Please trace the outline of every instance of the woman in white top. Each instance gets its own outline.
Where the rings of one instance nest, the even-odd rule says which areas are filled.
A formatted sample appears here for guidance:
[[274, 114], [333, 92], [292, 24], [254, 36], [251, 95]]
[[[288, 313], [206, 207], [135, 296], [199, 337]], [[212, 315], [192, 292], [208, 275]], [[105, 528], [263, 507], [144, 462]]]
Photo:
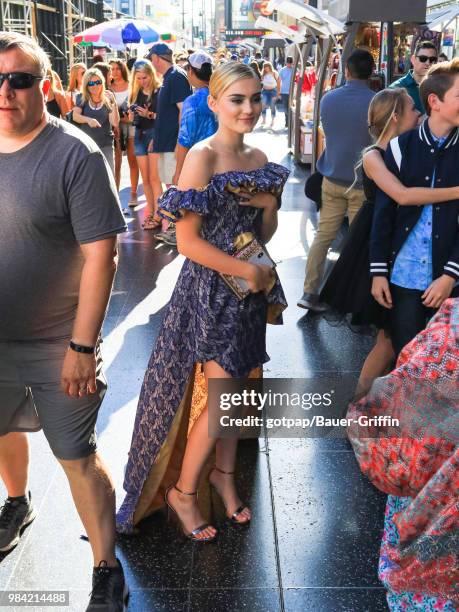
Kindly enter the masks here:
[[120, 116], [120, 139], [115, 141], [115, 179], [118, 191], [120, 186], [121, 169], [122, 159], [122, 151], [126, 149], [130, 172], [130, 177], [131, 189], [129, 202], [129, 206], [135, 206], [137, 203], [137, 190], [139, 178], [139, 170], [134, 150], [134, 139], [135, 129], [130, 120], [128, 114], [129, 74], [125, 63], [120, 60], [110, 60], [111, 72], [111, 79], [110, 88], [115, 97]]
[[275, 104], [277, 99], [280, 95], [281, 82], [277, 72], [274, 69], [271, 63], [267, 61], [264, 61], [261, 77], [262, 85], [262, 101], [263, 105], [262, 110], [262, 125], [266, 124], [265, 123], [268, 106], [271, 110], [271, 122], [270, 126], [272, 128], [276, 114], [276, 108]]

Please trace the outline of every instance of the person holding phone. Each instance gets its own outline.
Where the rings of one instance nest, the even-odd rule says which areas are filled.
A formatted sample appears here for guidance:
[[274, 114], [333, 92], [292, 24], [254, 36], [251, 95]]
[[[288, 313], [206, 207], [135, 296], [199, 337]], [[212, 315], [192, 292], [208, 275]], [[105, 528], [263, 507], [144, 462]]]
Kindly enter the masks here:
[[120, 187], [121, 174], [122, 154], [123, 150], [126, 150], [130, 173], [130, 181], [131, 189], [129, 202], [129, 206], [136, 206], [137, 202], [137, 191], [139, 175], [139, 171], [134, 150], [134, 141], [135, 129], [129, 119], [128, 110], [129, 82], [129, 74], [125, 62], [119, 59], [110, 61], [111, 71], [111, 77], [110, 88], [116, 100], [120, 117], [120, 137], [115, 143], [115, 179], [118, 191]]
[[129, 105], [129, 117], [135, 129], [134, 142], [134, 150], [142, 179], [144, 191], [147, 202], [144, 219], [142, 226], [144, 230], [154, 230], [161, 228], [161, 219], [156, 215], [157, 202], [162, 190], [161, 184], [158, 173], [157, 160], [153, 153], [153, 143], [157, 106], [158, 91], [161, 83], [155, 69], [149, 60], [141, 59], [134, 62], [130, 80], [130, 90], [128, 99]]

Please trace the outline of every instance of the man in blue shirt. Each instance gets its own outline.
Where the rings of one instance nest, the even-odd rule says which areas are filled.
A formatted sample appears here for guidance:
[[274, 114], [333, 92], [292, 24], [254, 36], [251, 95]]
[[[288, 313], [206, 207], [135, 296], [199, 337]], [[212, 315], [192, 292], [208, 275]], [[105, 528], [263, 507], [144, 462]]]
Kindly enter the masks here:
[[361, 182], [355, 179], [355, 166], [364, 148], [370, 145], [371, 141], [368, 128], [368, 109], [374, 94], [367, 85], [374, 66], [373, 58], [368, 51], [357, 49], [348, 57], [346, 68], [346, 85], [326, 94], [322, 102], [321, 111], [321, 118], [326, 140], [326, 149], [317, 164], [318, 171], [323, 175], [322, 192], [322, 205], [317, 233], [309, 251], [307, 262], [303, 296], [296, 304], [302, 308], [318, 312], [324, 311], [326, 307], [318, 302], [318, 295], [322, 279], [323, 270], [328, 250], [336, 236], [347, 213], [351, 224], [364, 200], [364, 195]]
[[[168, 186], [177, 182], [178, 178], [177, 172], [176, 151], [180, 119], [183, 102], [192, 92], [185, 73], [181, 68], [173, 64], [173, 57], [172, 50], [164, 43], [156, 43], [150, 49], [147, 56], [151, 61], [156, 71], [163, 76], [163, 82], [158, 94], [155, 127], [153, 143], [153, 153], [158, 154], [158, 172], [161, 182]], [[176, 244], [175, 235], [175, 227], [171, 224], [170, 230], [158, 234], [154, 237], [169, 244]]]
[[293, 74], [293, 59], [290, 55], [286, 59], [286, 64], [279, 72], [279, 76], [281, 80], [281, 96], [282, 104], [284, 109], [285, 117], [285, 127], [288, 127], [289, 109], [289, 99], [290, 87]]
[[242, 64], [248, 65], [250, 62], [250, 58], [248, 54], [243, 50], [241, 51], [240, 52], [240, 60]]
[[210, 109], [207, 102], [209, 94], [208, 84], [212, 73], [213, 58], [204, 51], [197, 51], [189, 56], [186, 68], [189, 83], [196, 91], [183, 102], [176, 154], [177, 160], [177, 176], [179, 177], [188, 150], [197, 143], [214, 134], [218, 126], [216, 116]]

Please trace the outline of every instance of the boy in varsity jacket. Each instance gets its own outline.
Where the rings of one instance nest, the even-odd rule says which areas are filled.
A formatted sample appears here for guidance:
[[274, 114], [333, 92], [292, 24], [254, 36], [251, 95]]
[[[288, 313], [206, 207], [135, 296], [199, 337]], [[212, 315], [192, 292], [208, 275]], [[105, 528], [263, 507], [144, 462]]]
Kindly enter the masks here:
[[[370, 273], [372, 277], [372, 294], [381, 305], [391, 310], [391, 335], [396, 354], [425, 327], [428, 320], [448, 297], [457, 295], [459, 275], [459, 200], [428, 206], [399, 206], [387, 195], [378, 190], [370, 240]], [[385, 161], [388, 168], [406, 187], [450, 187], [459, 185], [459, 58], [432, 67], [421, 86], [421, 95], [428, 116], [419, 127], [392, 140], [386, 152]]]

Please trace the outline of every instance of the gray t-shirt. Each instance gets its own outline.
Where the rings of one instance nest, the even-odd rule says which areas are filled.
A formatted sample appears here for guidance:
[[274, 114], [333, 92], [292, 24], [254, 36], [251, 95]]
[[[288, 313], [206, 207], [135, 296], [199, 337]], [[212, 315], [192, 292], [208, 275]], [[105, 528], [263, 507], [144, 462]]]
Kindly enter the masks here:
[[100, 123], [101, 127], [97, 128], [92, 128], [87, 124], [78, 124], [78, 127], [85, 133], [92, 138], [101, 149], [109, 147], [113, 144], [113, 131], [109, 119], [110, 111], [104, 104], [101, 108], [97, 109], [92, 108], [88, 102], [84, 103], [81, 94], [77, 100], [77, 104], [82, 110], [82, 112], [85, 117], [94, 118]]
[[76, 127], [50, 116], [47, 125], [32, 142], [16, 152], [8, 154], [0, 153], [0, 205], [1, 209], [0, 232], [0, 340], [21, 341], [70, 337], [77, 308], [83, 256], [79, 245], [94, 242], [126, 231], [126, 226], [120, 207], [115, 184], [103, 155], [91, 139], [87, 137]]

